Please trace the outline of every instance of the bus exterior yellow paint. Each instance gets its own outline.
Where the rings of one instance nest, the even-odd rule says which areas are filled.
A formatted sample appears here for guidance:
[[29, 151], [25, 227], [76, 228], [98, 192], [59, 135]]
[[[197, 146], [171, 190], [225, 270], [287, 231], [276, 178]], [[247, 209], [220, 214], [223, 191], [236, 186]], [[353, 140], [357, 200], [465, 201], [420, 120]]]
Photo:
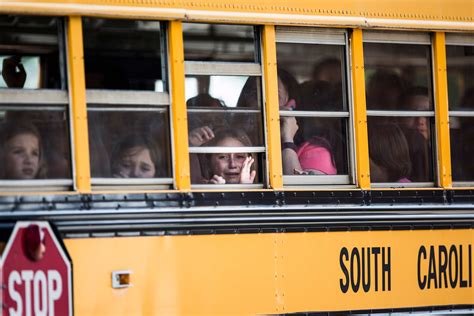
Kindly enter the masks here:
[[361, 29], [354, 29], [351, 35], [351, 68], [353, 88], [354, 116], [355, 140], [357, 180], [359, 187], [363, 189], [370, 189], [370, 171], [368, 147], [367, 115], [366, 110], [365, 80], [362, 31]]
[[182, 24], [178, 21], [172, 21], [169, 25], [169, 67], [171, 87], [172, 91], [170, 91], [171, 97], [172, 126], [174, 146], [174, 154], [173, 158], [174, 162], [175, 182], [176, 189], [182, 190], [186, 191], [190, 189], [190, 167], [188, 151], [188, 126], [185, 97], [184, 88], [185, 90], [184, 79], [184, 62], [183, 45]]
[[[275, 314], [308, 311], [334, 311], [452, 305], [474, 303], [473, 276], [473, 229], [459, 230], [434, 230], [300, 233], [188, 236], [180, 236], [66, 239], [65, 243], [74, 263], [74, 285], [75, 315], [126, 315], [137, 314], [172, 315]], [[117, 270], [131, 270], [131, 288], [111, 289], [111, 272]]]
[[316, 2], [307, 0], [292, 1], [290, 6], [286, 0], [279, 0], [270, 2], [261, 0], [257, 1], [237, 0], [230, 3], [220, 0], [205, 1], [167, 0], [152, 0], [148, 1], [134, 0], [123, 1], [115, 0], [108, 1], [102, 0], [89, 1], [79, 0], [66, 1], [58, 0], [47, 0], [39, 1], [17, 0], [17, 1], [2, 1], [2, 12], [25, 14], [32, 13], [50, 15], [90, 15], [106, 17], [130, 17], [144, 19], [161, 19], [172, 20], [205, 21], [221, 23], [238, 23], [261, 24], [272, 23], [298, 25], [311, 25], [374, 28], [390, 28], [440, 30], [467, 30], [474, 31], [474, 19], [472, 10], [465, 10], [473, 4], [468, 0], [438, 1], [435, 6], [431, 0], [410, 1], [406, 0], [400, 1], [392, 0], [381, 2], [366, 0], [335, 1], [325, 0]]
[[281, 154], [280, 129], [278, 94], [278, 80], [276, 55], [275, 32], [274, 26], [268, 25], [263, 27], [262, 40], [264, 65], [263, 66], [265, 99], [266, 103], [266, 123], [268, 134], [267, 143], [268, 149], [267, 149], [269, 157], [268, 162], [270, 187], [274, 189], [281, 189], [283, 185], [282, 176], [282, 158]]
[[452, 186], [450, 143], [449, 117], [448, 110], [448, 94], [446, 57], [445, 34], [437, 31], [434, 35], [433, 45], [434, 59], [435, 108], [436, 125], [438, 146], [438, 165], [439, 185], [444, 188], [451, 188]]
[[68, 23], [67, 34], [68, 38], [67, 42], [68, 48], [68, 65], [70, 70], [69, 77], [69, 91], [71, 106], [71, 120], [73, 128], [74, 150], [75, 180], [75, 186], [76, 190], [82, 193], [87, 193], [91, 191], [90, 171], [89, 148], [88, 126], [84, 70], [84, 57], [82, 37], [82, 22], [81, 17], [69, 17]]

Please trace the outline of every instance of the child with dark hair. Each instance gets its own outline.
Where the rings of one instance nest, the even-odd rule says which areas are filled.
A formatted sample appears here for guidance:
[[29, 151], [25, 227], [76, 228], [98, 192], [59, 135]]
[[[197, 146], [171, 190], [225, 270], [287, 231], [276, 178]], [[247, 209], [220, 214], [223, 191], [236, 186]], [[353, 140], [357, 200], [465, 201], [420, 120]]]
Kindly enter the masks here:
[[368, 109], [391, 110], [395, 110], [399, 109], [399, 104], [401, 96], [404, 94], [406, 88], [406, 84], [396, 72], [388, 70], [377, 70], [369, 79], [366, 89], [367, 107]]
[[[255, 160], [251, 154], [238, 152], [236, 153], [216, 153], [204, 155], [204, 166], [203, 171], [205, 179], [204, 182], [212, 184], [249, 184], [253, 183], [256, 176], [256, 170], [251, 168]], [[206, 144], [206, 146], [229, 147], [250, 147], [252, 144], [248, 136], [242, 130], [222, 129], [215, 132], [215, 137]]]
[[129, 178], [152, 178], [157, 176], [159, 165], [160, 167], [160, 156], [158, 147], [148, 136], [141, 134], [135, 134], [126, 137], [115, 147], [112, 154], [111, 169], [114, 177]]
[[407, 140], [401, 129], [395, 124], [376, 124], [369, 126], [369, 146], [370, 166], [371, 182], [395, 182], [404, 183], [411, 182], [408, 178], [411, 171], [411, 164]]

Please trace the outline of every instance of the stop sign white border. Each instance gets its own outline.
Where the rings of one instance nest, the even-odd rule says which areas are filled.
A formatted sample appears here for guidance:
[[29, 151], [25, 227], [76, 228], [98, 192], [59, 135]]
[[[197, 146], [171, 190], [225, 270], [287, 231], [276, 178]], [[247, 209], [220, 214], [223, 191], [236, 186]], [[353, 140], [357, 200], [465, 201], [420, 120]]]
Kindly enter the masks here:
[[[72, 284], [71, 263], [63, 248], [57, 239], [55, 234], [50, 225], [49, 222], [41, 221], [17, 221], [15, 226], [8, 240], [7, 244], [1, 257], [0, 258], [0, 280], [3, 285], [3, 278], [4, 258], [6, 258], [14, 241], [18, 234], [19, 229], [27, 227], [32, 224], [40, 226], [38, 227], [47, 229], [54, 243], [67, 267], [67, 273], [69, 280], [68, 284], [69, 308], [69, 315], [73, 315], [72, 312]], [[3, 304], [3, 297], [4, 293], [0, 291], [0, 304]], [[7, 289], [1, 289], [4, 291]]]

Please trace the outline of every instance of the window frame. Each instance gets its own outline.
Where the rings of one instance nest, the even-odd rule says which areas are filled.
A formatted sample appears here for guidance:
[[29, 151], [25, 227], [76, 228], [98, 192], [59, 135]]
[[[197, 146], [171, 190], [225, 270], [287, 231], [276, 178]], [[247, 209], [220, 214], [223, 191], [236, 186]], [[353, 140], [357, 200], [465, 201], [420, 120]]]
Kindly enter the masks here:
[[[159, 32], [161, 67], [163, 86], [163, 92], [159, 92], [148, 90], [141, 90], [89, 89], [85, 86], [86, 99], [86, 109], [88, 114], [92, 112], [149, 112], [158, 113], [167, 112], [169, 139], [169, 151], [166, 156], [170, 162], [170, 177], [148, 178], [124, 178], [102, 177], [95, 177], [91, 174], [90, 182], [92, 191], [110, 190], [120, 190], [125, 187], [131, 190], [145, 190], [149, 189], [158, 190], [163, 190], [170, 189], [175, 186], [175, 173], [173, 161], [174, 147], [174, 143], [172, 123], [172, 111], [169, 78], [169, 70], [168, 31], [167, 22], [163, 20], [151, 20], [160, 23], [160, 28]], [[121, 20], [142, 21], [141, 19], [133, 17], [125, 17], [123, 18], [102, 18], [108, 20]], [[84, 18], [93, 18], [95, 17], [82, 16], [82, 26], [84, 31]], [[87, 64], [84, 68], [84, 73], [87, 73]], [[93, 153], [90, 153], [89, 160], [91, 159]]]
[[347, 106], [347, 110], [343, 111], [295, 111], [279, 110], [280, 117], [333, 118], [339, 118], [344, 120], [347, 132], [344, 136], [346, 141], [347, 156], [348, 164], [348, 173], [336, 175], [283, 175], [283, 187], [290, 188], [318, 185], [329, 185], [339, 187], [355, 187], [356, 178], [355, 155], [354, 111], [353, 104], [351, 66], [349, 32], [344, 29], [334, 29], [311, 27], [292, 27], [276, 26], [275, 32], [276, 36], [275, 40], [275, 44], [281, 43], [290, 44], [300, 44], [344, 46], [344, 70], [341, 74], [345, 80], [342, 81], [343, 103]]
[[[215, 109], [191, 107], [186, 107], [187, 113], [260, 113], [263, 142], [263, 146], [239, 147], [196, 146], [189, 146], [188, 154], [235, 153], [251, 153], [268, 157], [268, 149], [266, 133], [265, 106], [266, 105], [263, 84], [263, 70], [261, 54], [262, 50], [261, 35], [261, 27], [255, 25], [251, 25], [254, 29], [255, 58], [253, 62], [204, 61], [186, 60], [186, 55], [184, 62], [184, 70], [185, 79], [189, 76], [201, 75], [212, 76], [237, 76], [260, 77], [260, 83], [261, 105], [259, 109], [244, 109], [235, 107], [229, 107], [225, 109]], [[227, 189], [232, 190], [255, 189], [262, 189], [268, 186], [269, 182], [268, 167], [268, 161], [264, 158], [265, 162], [258, 166], [262, 168], [262, 182], [250, 184], [205, 184], [191, 183], [191, 189], [196, 190], [212, 190]], [[223, 23], [204, 23], [204, 24], [227, 25]], [[187, 22], [190, 24], [202, 24], [200, 23]], [[259, 163], [258, 157], [254, 163]], [[250, 26], [246, 24], [240, 24], [244, 25]]]
[[[407, 183], [391, 182], [370, 182], [372, 188], [415, 188], [436, 187], [439, 183], [439, 166], [437, 149], [438, 145], [436, 126], [436, 109], [435, 88], [436, 90], [434, 71], [434, 47], [432, 34], [427, 32], [414, 32], [388, 31], [384, 31], [364, 30], [363, 35], [363, 44], [367, 43], [386, 44], [403, 44], [429, 46], [430, 50], [430, 80], [432, 88], [432, 93], [433, 107], [431, 111], [419, 111], [413, 110], [409, 111], [401, 110], [366, 110], [367, 118], [372, 117], [427, 117], [433, 119], [431, 133], [431, 139], [432, 147], [430, 152], [433, 163], [433, 182], [411, 182]], [[364, 55], [364, 68], [366, 59]], [[369, 160], [370, 158], [370, 149], [369, 151]]]
[[[450, 46], [458, 46], [462, 47], [465, 46], [469, 46], [474, 47], [474, 36], [471, 34], [447, 33], [445, 39], [446, 50]], [[448, 99], [448, 111], [449, 119], [454, 118], [474, 118], [474, 111], [466, 111], [450, 110], [449, 103], [449, 97]], [[452, 181], [454, 187], [474, 187], [474, 179], [471, 181]], [[453, 167], [452, 155], [451, 157], [451, 165]], [[452, 173], [453, 168], [451, 166], [451, 171]], [[447, 61], [447, 55], [446, 57], [446, 63]]]
[[[27, 89], [21, 88], [0, 88], [0, 111], [9, 110], [18, 110], [22, 112], [28, 111], [35, 112], [64, 112], [66, 129], [63, 131], [68, 133], [67, 138], [68, 142], [70, 169], [70, 178], [18, 180], [0, 179], [0, 188], [6, 192], [28, 191], [68, 191], [74, 186], [75, 174], [73, 131], [71, 117], [72, 113], [68, 77], [66, 44], [67, 38], [66, 29], [67, 25], [66, 18], [62, 16], [48, 16], [57, 21], [58, 63], [60, 82], [60, 87], [56, 89], [50, 88]], [[14, 14], [14, 16], [31, 17], [35, 19], [38, 15]]]

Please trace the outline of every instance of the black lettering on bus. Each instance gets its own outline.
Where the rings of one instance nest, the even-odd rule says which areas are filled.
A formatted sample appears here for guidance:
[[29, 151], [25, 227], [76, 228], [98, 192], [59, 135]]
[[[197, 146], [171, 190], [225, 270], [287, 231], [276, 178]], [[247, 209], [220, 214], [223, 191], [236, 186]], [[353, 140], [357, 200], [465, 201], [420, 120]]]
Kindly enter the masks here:
[[462, 288], [466, 288], [468, 283], [468, 281], [463, 279], [463, 256], [462, 245], [459, 245], [459, 265], [460, 283], [460, 287]]
[[425, 289], [427, 280], [426, 279], [426, 275], [423, 275], [423, 279], [421, 279], [421, 267], [420, 269], [421, 263], [421, 258], [423, 255], [423, 259], [426, 259], [426, 250], [424, 246], [421, 246], [418, 253], [417, 267], [418, 283], [419, 287], [421, 290]]
[[375, 290], [377, 293], [378, 289], [378, 256], [380, 253], [380, 247], [373, 247], [372, 249], [372, 253], [374, 256], [374, 264], [375, 272], [374, 276]]
[[[451, 288], [455, 288], [457, 283], [458, 277], [458, 271], [457, 269], [458, 265], [458, 261], [457, 250], [454, 244], [450, 247], [449, 256], [449, 277]], [[453, 278], [453, 272], [455, 273]], [[453, 262], [454, 264], [454, 270], [453, 267]]]
[[[368, 292], [370, 290], [371, 284], [371, 280], [370, 257], [371, 259], [370, 252], [370, 247], [367, 247], [367, 264], [366, 262], [364, 248], [362, 248], [362, 278], [361, 276], [364, 292]], [[366, 267], [368, 268], [366, 270], [365, 266]]]
[[[386, 273], [388, 276], [388, 283], [387, 290], [391, 292], [391, 247], [383, 247], [382, 250], [382, 290], [385, 291], [387, 282], [386, 281]], [[387, 248], [387, 258], [385, 255], [385, 251]]]
[[469, 286], [471, 289], [472, 285], [472, 252], [471, 245], [469, 245], [468, 248], [468, 268], [469, 274], [468, 272], [469, 278]]
[[[350, 266], [351, 282], [351, 286], [354, 292], [358, 292], [360, 285], [361, 270], [361, 266], [360, 257], [358, 249], [354, 247], [351, 253]], [[354, 264], [356, 258], [357, 262], [357, 271], [354, 268]], [[355, 274], [357, 273], [357, 277], [355, 282]]]
[[431, 287], [431, 282], [433, 279], [434, 283], [434, 288], [438, 288], [437, 279], [436, 266], [435, 253], [434, 246], [430, 246], [429, 262], [428, 277], [428, 281], [427, 288], [430, 289]]
[[[440, 245], [439, 248], [438, 258], [439, 270], [439, 276], [438, 283], [440, 288], [448, 288], [448, 283], [446, 271], [447, 271], [448, 262], [448, 258], [447, 249], [444, 245]], [[444, 284], [443, 282], [444, 279]]]
[[345, 260], [346, 262], [349, 258], [348, 251], [346, 247], [341, 248], [340, 257], [340, 266], [345, 278], [345, 282], [341, 277], [340, 282], [340, 287], [342, 292], [345, 293], [348, 291], [349, 285], [349, 276], [347, 268], [344, 263]]

